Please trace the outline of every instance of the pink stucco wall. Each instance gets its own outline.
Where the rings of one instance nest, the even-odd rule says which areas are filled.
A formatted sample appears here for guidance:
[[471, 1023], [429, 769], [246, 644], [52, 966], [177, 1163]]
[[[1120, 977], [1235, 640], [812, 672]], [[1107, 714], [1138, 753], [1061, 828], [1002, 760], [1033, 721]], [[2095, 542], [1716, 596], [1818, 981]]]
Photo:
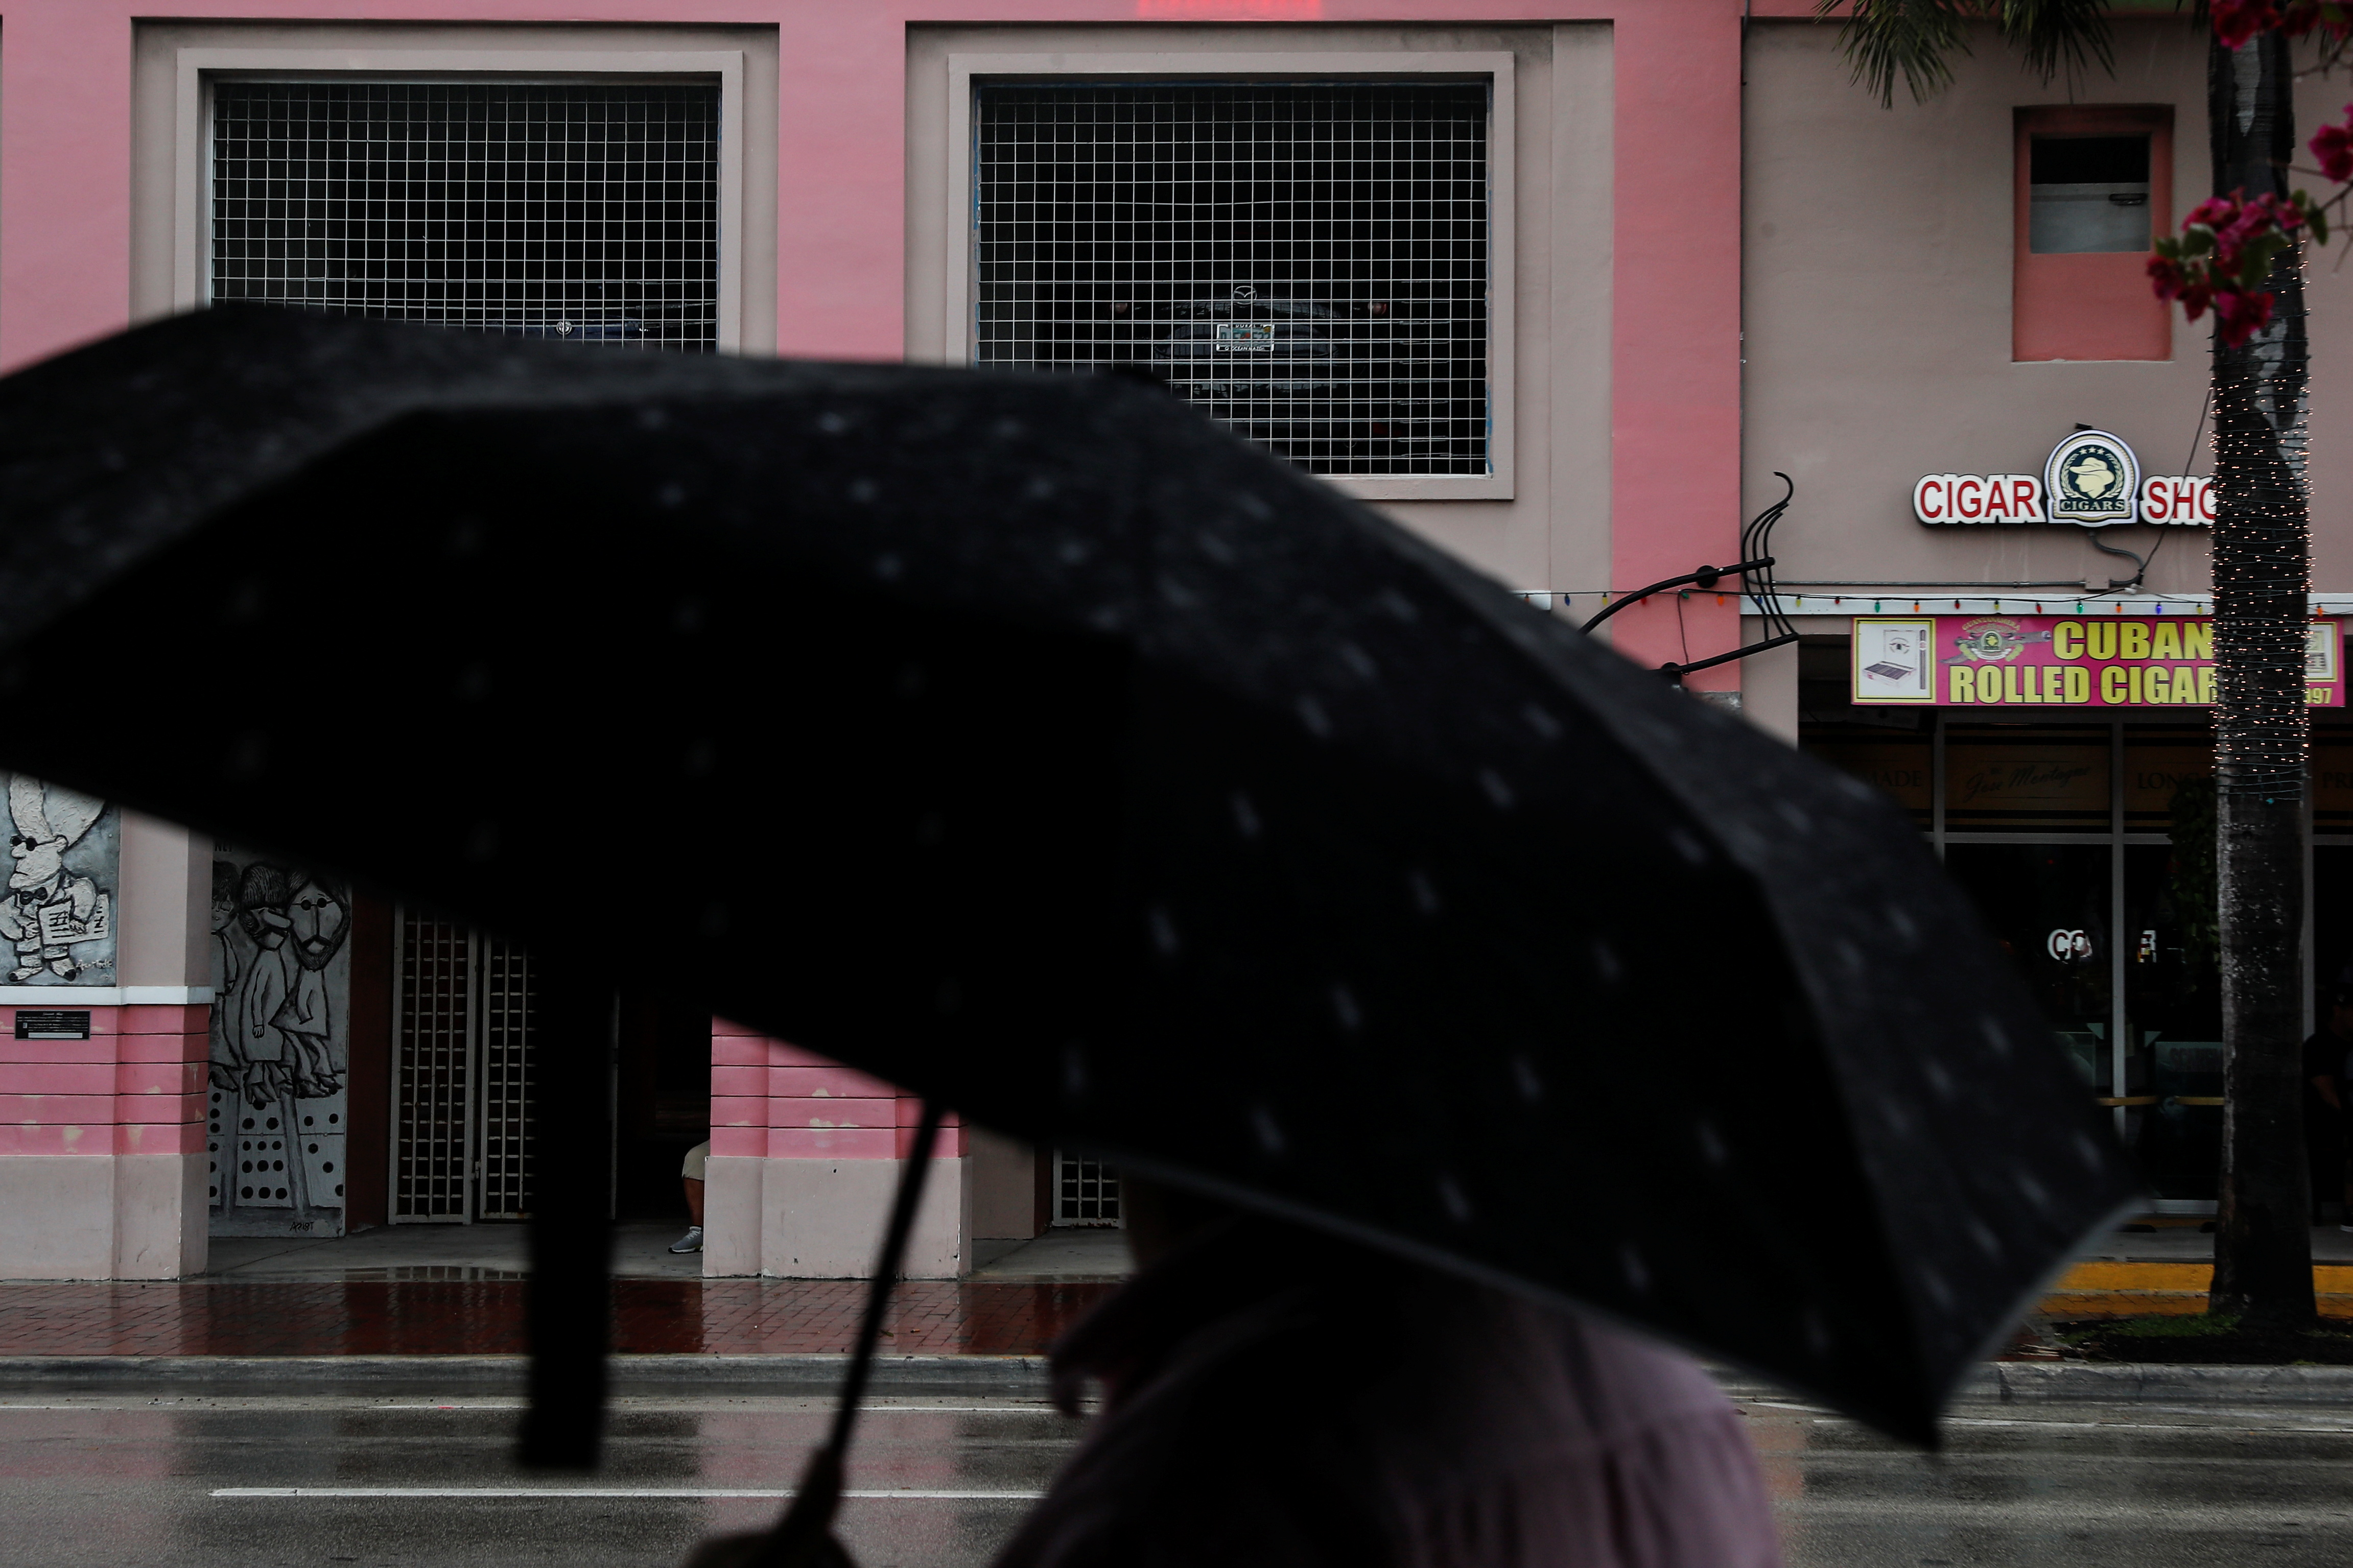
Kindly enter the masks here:
[[[921, 1117], [921, 1100], [881, 1081], [723, 1019], [714, 1019], [712, 1041], [712, 1155], [780, 1159], [887, 1160], [906, 1158]], [[964, 1152], [963, 1129], [951, 1118], [944, 1126], [934, 1157], [955, 1158]]]
[[[726, 24], [777, 26], [782, 55], [776, 236], [779, 350], [794, 355], [895, 359], [903, 346], [905, 31], [910, 23], [1335, 22], [1468, 24], [1598, 20], [1613, 23], [1615, 223], [1612, 324], [1612, 582], [1622, 587], [1727, 561], [1738, 532], [1740, 0], [701, 0], [690, 15], [658, 0], [418, 0], [388, 8], [377, 0], [192, 0], [171, 8], [176, 19]], [[0, 62], [0, 368], [13, 367], [121, 327], [128, 319], [132, 18], [155, 9], [118, 0], [21, 0], [8, 8]], [[1738, 637], [1733, 606], [1704, 595], [1620, 616], [1617, 643], [1645, 664], [1729, 649]], [[1737, 684], [1736, 666], [1694, 679], [1717, 688]]]
[[[15, 1040], [15, 1007], [0, 1009], [0, 1155], [195, 1154], [205, 1150], [207, 1006], [92, 1006], [90, 1038], [85, 1041]], [[60, 986], [58, 1006], [71, 1005], [70, 992]]]

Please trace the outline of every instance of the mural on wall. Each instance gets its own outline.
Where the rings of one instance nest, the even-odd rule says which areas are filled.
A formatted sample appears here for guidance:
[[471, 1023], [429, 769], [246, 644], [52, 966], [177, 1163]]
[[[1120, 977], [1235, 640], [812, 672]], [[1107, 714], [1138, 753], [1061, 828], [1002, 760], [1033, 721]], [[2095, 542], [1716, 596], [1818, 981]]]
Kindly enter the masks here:
[[120, 812], [104, 801], [20, 773], [7, 778], [11, 860], [5, 899], [0, 899], [0, 935], [8, 944], [7, 984], [21, 986], [114, 985], [116, 948], [112, 922], [120, 855]]
[[343, 1229], [350, 992], [351, 896], [345, 884], [283, 859], [221, 845], [212, 870], [213, 1008], [208, 1093], [212, 1231], [216, 1236], [341, 1235]]

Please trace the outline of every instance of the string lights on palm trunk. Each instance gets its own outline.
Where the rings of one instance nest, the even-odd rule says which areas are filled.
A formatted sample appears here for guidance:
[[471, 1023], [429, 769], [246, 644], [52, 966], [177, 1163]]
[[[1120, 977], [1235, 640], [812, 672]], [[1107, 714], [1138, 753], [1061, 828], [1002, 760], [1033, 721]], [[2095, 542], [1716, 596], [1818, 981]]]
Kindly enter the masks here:
[[2241, 348], [2216, 342], [2214, 441], [2219, 500], [2212, 558], [2218, 675], [2216, 757], [2218, 786], [2226, 795], [2295, 800], [2304, 794], [2310, 739], [2306, 685], [2309, 619], [2309, 551], [2305, 424], [2300, 416], [2309, 376], [2300, 253], [2288, 250], [2274, 264], [2275, 312], [2267, 329]]

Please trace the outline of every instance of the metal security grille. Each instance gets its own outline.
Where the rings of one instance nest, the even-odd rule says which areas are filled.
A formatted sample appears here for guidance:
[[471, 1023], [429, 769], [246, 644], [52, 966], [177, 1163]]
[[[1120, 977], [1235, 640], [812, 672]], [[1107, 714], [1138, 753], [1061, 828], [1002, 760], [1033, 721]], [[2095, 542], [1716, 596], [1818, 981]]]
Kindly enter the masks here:
[[462, 927], [402, 914], [395, 1073], [396, 1112], [392, 1216], [395, 1221], [465, 1222], [469, 1217], [470, 1118], [473, 984], [470, 933]]
[[1490, 472], [1488, 85], [1482, 83], [1333, 81], [1316, 84], [981, 85], [976, 99], [976, 358], [984, 364], [1077, 372], [1123, 364], [1162, 382], [1232, 427], [1317, 474], [1477, 475]]
[[715, 346], [719, 270], [719, 99], [716, 86], [427, 83], [343, 79], [301, 82], [217, 82], [212, 92], [211, 297], [536, 336], [706, 351]]
[[480, 1067], [480, 1097], [477, 1215], [480, 1218], [518, 1219], [529, 1217], [532, 1199], [532, 1046], [534, 993], [532, 960], [522, 948], [496, 939], [482, 938], [479, 949], [481, 1002]]
[[1100, 1161], [1059, 1151], [1055, 1152], [1056, 1199], [1051, 1224], [1058, 1226], [1116, 1226], [1122, 1224], [1120, 1179], [1115, 1170]]
[[401, 921], [393, 1218], [396, 1221], [459, 1223], [530, 1217], [533, 1186], [534, 965], [527, 951], [508, 942], [403, 912]]

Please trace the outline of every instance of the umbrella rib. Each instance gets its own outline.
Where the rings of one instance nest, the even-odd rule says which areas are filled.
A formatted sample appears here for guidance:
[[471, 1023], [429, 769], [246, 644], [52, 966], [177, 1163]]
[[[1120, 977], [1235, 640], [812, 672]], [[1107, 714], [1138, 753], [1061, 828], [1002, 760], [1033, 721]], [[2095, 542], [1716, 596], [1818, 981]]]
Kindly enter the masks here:
[[811, 1458], [789, 1509], [769, 1537], [757, 1562], [767, 1566], [827, 1561], [817, 1548], [828, 1533], [842, 1494], [846, 1458], [894, 1284], [901, 1267], [943, 1119], [942, 1107], [927, 1098], [897, 1188], [886, 1234], [826, 1445]]

